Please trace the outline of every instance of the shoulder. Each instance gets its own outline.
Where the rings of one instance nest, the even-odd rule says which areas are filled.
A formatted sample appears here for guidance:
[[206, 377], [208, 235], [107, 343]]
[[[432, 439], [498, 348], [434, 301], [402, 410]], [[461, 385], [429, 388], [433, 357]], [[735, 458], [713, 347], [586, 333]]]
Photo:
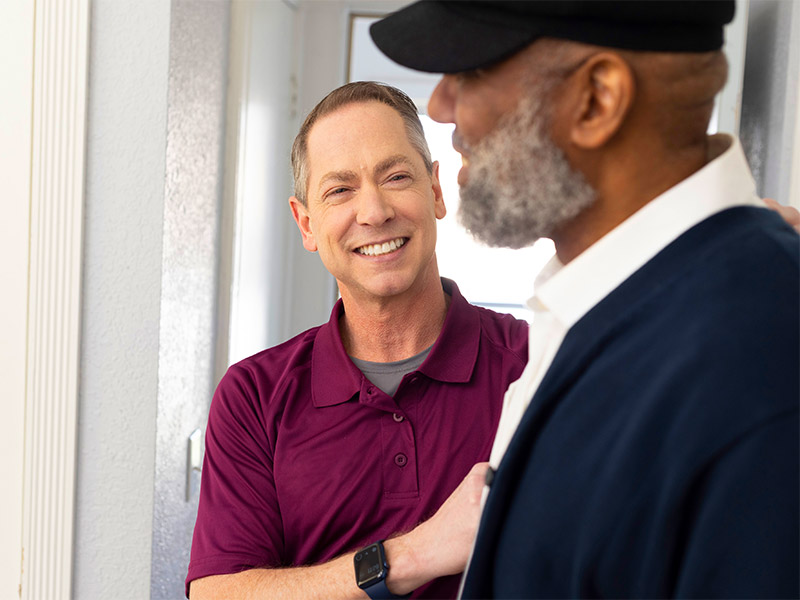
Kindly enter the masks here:
[[[696, 260], [690, 262], [689, 270], [695, 272], [712, 269], [724, 276], [734, 271], [742, 280], [755, 280], [763, 278], [797, 278], [800, 267], [800, 235], [776, 214], [764, 208], [747, 206], [727, 209], [710, 217], [687, 232], [674, 243], [678, 253], [692, 252]], [[664, 253], [670, 255], [670, 248]]]
[[[722, 211], [694, 228], [620, 287], [613, 299], [585, 321], [581, 341], [590, 345], [601, 330], [606, 334], [598, 342], [598, 359], [592, 368], [605, 372], [604, 376], [629, 389], [637, 407], [647, 408], [650, 397], [654, 409], [668, 408], [685, 433], [693, 430], [700, 439], [712, 431], [729, 440], [780, 415], [797, 411], [800, 392], [800, 238], [778, 218], [763, 209], [744, 207]], [[602, 329], [604, 317], [610, 325]]]
[[706, 348], [718, 343], [723, 351], [738, 351], [729, 343], [737, 338], [742, 339], [775, 328], [784, 336], [796, 334], [790, 324], [797, 319], [800, 296], [800, 237], [778, 217], [767, 210], [753, 207], [736, 207], [716, 214], [690, 229], [648, 262], [586, 315], [590, 323], [624, 321], [631, 325], [631, 331], [653, 337], [656, 327], [662, 331], [652, 344], [662, 340], [676, 343], [682, 341], [689, 345], [679, 346], [683, 354], [702, 344]]
[[311, 355], [314, 342], [322, 326], [318, 326], [307, 330], [282, 343], [259, 352], [232, 365], [224, 377], [248, 377], [252, 378], [267, 377], [271, 379], [282, 376], [299, 366], [304, 366], [311, 361]]
[[703, 337], [711, 343], [718, 341], [726, 350], [737, 351], [728, 343], [738, 336], [750, 336], [754, 342], [772, 332], [781, 339], [795, 338], [798, 332], [792, 326], [797, 320], [800, 297], [800, 236], [776, 215], [765, 209], [740, 207], [722, 212], [710, 218], [698, 232], [708, 238], [704, 244], [698, 244], [692, 260], [686, 260], [685, 272], [679, 274], [672, 289], [680, 301], [674, 306], [678, 309], [691, 300], [693, 308], [682, 316], [686, 322], [701, 321], [711, 326], [728, 330], [727, 334]]
[[482, 338], [499, 350], [511, 353], [519, 358], [523, 363], [527, 363], [528, 349], [528, 337], [529, 325], [526, 321], [518, 319], [509, 314], [496, 312], [492, 310], [477, 306], [473, 306], [480, 319]]
[[[452, 296], [452, 301], [444, 329], [439, 338], [454, 346], [463, 343], [473, 335], [480, 338], [480, 345], [491, 352], [511, 355], [522, 361], [523, 366], [527, 361], [528, 323], [505, 313], [500, 313], [470, 303], [460, 292], [455, 282], [446, 278], [442, 278], [443, 289]], [[469, 343], [478, 341], [473, 337]]]
[[261, 412], [274, 403], [287, 383], [309, 371], [311, 363], [314, 342], [321, 327], [316, 327], [305, 331], [283, 343], [261, 351], [230, 366], [218, 384], [211, 406], [211, 417], [220, 412]]

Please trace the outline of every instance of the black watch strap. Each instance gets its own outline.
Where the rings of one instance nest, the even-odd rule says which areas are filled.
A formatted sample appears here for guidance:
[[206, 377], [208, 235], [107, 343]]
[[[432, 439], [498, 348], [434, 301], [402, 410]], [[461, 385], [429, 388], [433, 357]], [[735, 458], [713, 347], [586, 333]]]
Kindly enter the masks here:
[[371, 600], [388, 600], [409, 598], [411, 594], [403, 596], [395, 595], [390, 592], [386, 584], [385, 579], [383, 579], [365, 589], [364, 590]]

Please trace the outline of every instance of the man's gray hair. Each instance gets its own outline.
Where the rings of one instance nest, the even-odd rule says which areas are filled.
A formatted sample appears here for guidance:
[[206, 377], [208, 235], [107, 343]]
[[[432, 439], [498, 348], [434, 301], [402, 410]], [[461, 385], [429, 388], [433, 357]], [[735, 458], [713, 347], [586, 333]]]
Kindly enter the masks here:
[[307, 205], [308, 165], [307, 146], [309, 133], [317, 120], [349, 104], [375, 101], [383, 103], [396, 110], [404, 122], [409, 141], [422, 158], [428, 173], [432, 174], [432, 160], [415, 104], [403, 91], [388, 85], [370, 81], [360, 81], [347, 84], [336, 89], [319, 102], [306, 118], [293, 144], [291, 155], [294, 183], [294, 193], [303, 205]]

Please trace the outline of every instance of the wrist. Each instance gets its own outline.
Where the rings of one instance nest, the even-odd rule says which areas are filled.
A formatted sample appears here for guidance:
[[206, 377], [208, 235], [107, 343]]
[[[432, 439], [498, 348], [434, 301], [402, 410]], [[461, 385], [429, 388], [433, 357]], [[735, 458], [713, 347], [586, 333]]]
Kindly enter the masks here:
[[[356, 584], [362, 590], [373, 600], [383, 600], [407, 598], [411, 594], [399, 593], [389, 588], [389, 578], [391, 571], [388, 559], [388, 555], [383, 541], [378, 541], [356, 552], [352, 559], [355, 569]], [[401, 565], [402, 572], [402, 560]]]
[[386, 582], [390, 591], [397, 595], [406, 595], [436, 577], [436, 575], [429, 572], [427, 563], [422, 559], [420, 541], [415, 534], [415, 531], [385, 541], [384, 546], [390, 567]]

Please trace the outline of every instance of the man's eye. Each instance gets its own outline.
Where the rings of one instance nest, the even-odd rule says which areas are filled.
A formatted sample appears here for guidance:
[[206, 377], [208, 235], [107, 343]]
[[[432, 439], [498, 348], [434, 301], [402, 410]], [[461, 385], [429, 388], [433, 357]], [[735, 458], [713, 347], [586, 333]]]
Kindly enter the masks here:
[[335, 188], [329, 191], [325, 196], [326, 198], [343, 194], [347, 192], [349, 188], [342, 187], [338, 187], [340, 188]]
[[394, 174], [387, 178], [386, 182], [391, 183], [400, 182], [405, 183], [406, 181], [411, 179], [409, 175], [404, 173]]

